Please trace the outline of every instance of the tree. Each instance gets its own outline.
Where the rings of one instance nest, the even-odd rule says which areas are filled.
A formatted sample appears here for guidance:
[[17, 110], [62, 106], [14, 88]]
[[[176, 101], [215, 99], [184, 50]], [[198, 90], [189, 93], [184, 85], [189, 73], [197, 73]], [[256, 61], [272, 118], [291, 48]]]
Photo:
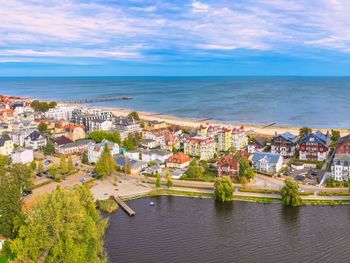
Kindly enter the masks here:
[[85, 151], [82, 156], [82, 163], [85, 164], [89, 164], [88, 157], [87, 153]]
[[239, 175], [241, 179], [243, 178], [247, 178], [245, 179], [249, 180], [253, 179], [255, 175], [252, 169], [249, 164], [248, 160], [247, 159], [242, 157], [239, 161], [240, 165], [239, 168]]
[[333, 130], [332, 128], [331, 133], [331, 139], [332, 143], [336, 143], [340, 138], [340, 131], [336, 130]]
[[237, 152], [236, 148], [233, 146], [232, 146], [228, 148], [227, 152], [232, 153], [233, 153]]
[[15, 179], [8, 173], [0, 177], [0, 205], [0, 234], [4, 236], [9, 238], [13, 238], [16, 236], [16, 232], [14, 231], [14, 227], [15, 219], [22, 216], [22, 196], [20, 187], [17, 184]]
[[282, 199], [282, 203], [285, 205], [294, 207], [302, 205], [301, 204], [301, 199], [299, 191], [299, 187], [297, 182], [290, 179], [286, 179], [288, 180], [285, 180], [285, 185], [281, 190]]
[[46, 262], [68, 262], [72, 263], [87, 262], [93, 262], [100, 263], [108, 261], [104, 249], [104, 232], [107, 226], [107, 220], [101, 219], [100, 215], [96, 209], [92, 194], [85, 186], [79, 186], [71, 190], [57, 189], [47, 196], [43, 197], [28, 213], [24, 220], [25, 223], [20, 227], [18, 237], [11, 244], [11, 250], [16, 254], [16, 258], [14, 262], [40, 262], [39, 257], [44, 257]]
[[60, 180], [60, 176], [58, 174], [58, 170], [56, 166], [57, 165], [52, 165], [48, 170], [49, 174], [53, 177], [54, 180]]
[[115, 160], [111, 154], [110, 150], [108, 148], [106, 144], [104, 148], [104, 149], [97, 163], [95, 168], [96, 172], [98, 178], [103, 178], [111, 174], [116, 168], [116, 164]]
[[68, 170], [67, 159], [65, 155], [62, 155], [60, 159], [60, 163], [59, 166], [60, 172], [62, 175], [66, 175], [68, 172]]
[[47, 124], [43, 122], [41, 122], [38, 126], [39, 131], [42, 132], [46, 132], [48, 128]]
[[156, 175], [155, 187], [158, 188], [162, 187], [161, 186], [161, 182], [160, 175], [158, 172]]
[[225, 176], [217, 178], [216, 177], [214, 184], [214, 199], [220, 202], [224, 202], [231, 201], [233, 200], [233, 196], [234, 190], [232, 181], [229, 176]]
[[35, 171], [37, 168], [37, 161], [34, 160], [30, 163], [30, 167], [32, 171]]
[[35, 111], [40, 112], [45, 112], [49, 110], [50, 108], [54, 108], [58, 105], [57, 104], [56, 102], [51, 102], [49, 103], [45, 102], [41, 102], [37, 100], [33, 100], [35, 101], [32, 101], [31, 106]]
[[300, 138], [302, 138], [306, 136], [311, 133], [312, 133], [312, 129], [308, 127], [303, 127], [299, 129], [299, 134]]
[[171, 174], [168, 170], [166, 174], [167, 183], [167, 187], [169, 188], [173, 186], [173, 183]]
[[52, 142], [49, 140], [46, 145], [43, 149], [44, 154], [47, 155], [53, 155], [55, 152], [55, 148]]
[[123, 145], [128, 151], [133, 150], [139, 145], [140, 141], [139, 135], [135, 133], [136, 134], [129, 134], [127, 138], [124, 139], [123, 144]]
[[44, 165], [40, 162], [39, 162], [38, 166], [37, 170], [38, 168], [38, 173], [42, 174], [44, 171]]
[[20, 189], [20, 193], [22, 194], [24, 190], [31, 189], [33, 185], [34, 180], [34, 176], [33, 172], [30, 167], [24, 164], [19, 163], [17, 164], [13, 164], [11, 168], [10, 169], [10, 176], [16, 181], [14, 181]]
[[135, 111], [134, 111], [130, 113], [129, 112], [128, 117], [129, 119], [133, 119], [137, 121], [141, 121], [140, 120], [139, 114]]
[[74, 171], [74, 167], [72, 158], [70, 156], [68, 159], [67, 165], [68, 173], [72, 173]]
[[11, 158], [7, 156], [3, 155], [0, 154], [0, 167], [5, 167], [5, 166], [10, 164], [11, 162]]
[[89, 137], [98, 143], [104, 140], [107, 140], [111, 142], [119, 144], [121, 143], [120, 134], [118, 131], [109, 132], [102, 130], [97, 130], [99, 131], [94, 131], [89, 134]]
[[189, 178], [200, 178], [204, 175], [205, 169], [198, 161], [199, 160], [193, 159], [195, 160], [191, 161], [190, 166], [186, 173], [186, 176]]

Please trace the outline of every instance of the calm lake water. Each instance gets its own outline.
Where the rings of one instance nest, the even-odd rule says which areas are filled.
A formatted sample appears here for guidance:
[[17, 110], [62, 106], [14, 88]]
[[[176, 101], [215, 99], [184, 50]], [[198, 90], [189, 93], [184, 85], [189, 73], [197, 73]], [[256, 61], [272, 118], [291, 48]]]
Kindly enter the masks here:
[[[176, 197], [155, 197], [129, 201], [128, 203], [136, 212], [137, 216], [130, 218], [122, 209], [110, 216], [110, 225], [106, 234], [106, 247], [111, 263], [128, 263], [165, 262], [169, 263], [186, 262], [192, 263], [215, 262], [303, 262], [332, 262], [336, 263], [349, 262], [350, 258], [350, 206], [310, 206], [292, 209], [286, 208], [279, 204], [261, 204], [246, 202], [234, 202], [226, 204], [219, 204], [210, 199], [196, 199]], [[150, 201], [156, 202], [154, 207], [149, 206]]]
[[52, 78], [0, 78], [0, 93], [28, 96], [36, 98], [60, 100], [117, 96], [132, 96], [134, 100], [124, 101], [113, 101], [93, 104], [97, 106], [119, 107], [200, 119], [209, 119], [231, 122], [267, 125], [274, 121], [278, 125], [283, 125], [321, 127], [350, 127], [350, 106], [349, 102], [350, 92], [350, 77], [344, 77], [84, 77], [54, 77]]

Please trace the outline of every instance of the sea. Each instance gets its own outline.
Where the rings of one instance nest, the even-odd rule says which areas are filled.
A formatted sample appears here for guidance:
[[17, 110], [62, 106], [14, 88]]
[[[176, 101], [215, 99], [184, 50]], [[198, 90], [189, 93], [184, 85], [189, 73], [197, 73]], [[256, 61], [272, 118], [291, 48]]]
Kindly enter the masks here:
[[206, 119], [231, 123], [266, 125], [273, 124], [283, 126], [300, 126], [345, 128], [350, 127], [350, 77], [2, 77], [0, 81], [0, 94], [25, 96], [39, 99], [62, 100], [130, 96], [132, 100], [116, 100], [88, 104], [94, 106], [124, 108], [155, 113], [202, 120]]

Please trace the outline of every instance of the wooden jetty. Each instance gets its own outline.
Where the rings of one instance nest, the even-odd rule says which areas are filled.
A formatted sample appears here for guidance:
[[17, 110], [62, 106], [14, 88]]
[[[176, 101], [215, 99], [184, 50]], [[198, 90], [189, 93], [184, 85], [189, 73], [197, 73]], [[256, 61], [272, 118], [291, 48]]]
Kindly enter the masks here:
[[272, 123], [263, 127], [262, 128], [262, 129], [270, 127], [276, 124], [275, 122]]
[[65, 100], [61, 101], [62, 103], [73, 104], [82, 104], [86, 103], [101, 102], [109, 101], [120, 100], [131, 100], [132, 98], [133, 97], [123, 96], [122, 97], [118, 96], [119, 97], [113, 96], [115, 97], [109, 97], [93, 98], [77, 99], [69, 100]]
[[111, 196], [118, 204], [130, 217], [133, 216], [135, 216], [135, 211], [134, 211], [118, 196]]

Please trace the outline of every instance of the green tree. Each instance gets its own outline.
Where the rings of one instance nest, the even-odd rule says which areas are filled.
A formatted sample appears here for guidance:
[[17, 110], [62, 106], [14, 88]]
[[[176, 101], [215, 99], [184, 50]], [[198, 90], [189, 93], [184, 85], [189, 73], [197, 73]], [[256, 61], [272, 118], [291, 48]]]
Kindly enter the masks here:
[[32, 170], [33, 171], [37, 170], [37, 162], [38, 161], [34, 160], [30, 163], [30, 167]]
[[172, 176], [170, 172], [171, 171], [167, 171], [166, 175], [167, 183], [166, 184], [168, 188], [172, 187], [173, 185]]
[[331, 133], [331, 139], [332, 143], [336, 143], [340, 138], [340, 131], [336, 130], [333, 130], [332, 128]]
[[57, 106], [57, 102], [53, 101], [48, 104], [49, 108], [55, 108]]
[[65, 155], [61, 155], [60, 159], [60, 163], [59, 166], [60, 172], [62, 175], [66, 175], [68, 172], [68, 170], [67, 159]]
[[140, 120], [139, 114], [135, 111], [134, 111], [130, 113], [129, 112], [128, 117], [129, 119], [133, 119], [137, 121], [141, 121]]
[[85, 164], [89, 164], [88, 157], [88, 155], [85, 151], [82, 156], [82, 163]]
[[58, 262], [68, 262], [72, 263], [89, 262], [94, 262], [98, 263], [107, 262], [107, 258], [104, 248], [104, 232], [107, 226], [107, 220], [103, 220], [96, 209], [92, 194], [86, 187], [80, 186], [73, 189], [75, 190], [64, 190], [59, 188], [47, 196], [43, 197], [28, 213], [25, 219], [25, 223], [20, 227], [19, 236], [11, 243], [11, 250], [16, 254], [16, 258], [14, 262], [39, 262], [39, 258], [43, 257], [45, 262], [51, 263]]
[[0, 176], [0, 220], [0, 234], [4, 236], [9, 238], [13, 238], [16, 236], [16, 232], [14, 230], [14, 225], [16, 217], [22, 217], [22, 197], [21, 190], [15, 179], [8, 172], [4, 175]]
[[156, 175], [155, 187], [158, 188], [162, 187], [161, 186], [161, 182], [160, 175], [158, 172]]
[[74, 167], [72, 158], [70, 156], [68, 159], [67, 165], [68, 173], [72, 173], [74, 171]]
[[312, 129], [308, 127], [303, 127], [299, 129], [299, 134], [300, 138], [302, 138], [306, 136], [311, 133], [312, 133]]
[[42, 174], [44, 171], [44, 164], [43, 166], [42, 162], [39, 162], [38, 166], [37, 170], [38, 168], [38, 173]]
[[39, 131], [42, 132], [46, 132], [48, 128], [47, 124], [43, 122], [41, 122], [38, 126]]
[[59, 181], [61, 179], [58, 173], [58, 170], [56, 165], [52, 165], [48, 170], [49, 174], [52, 176], [55, 181]]
[[10, 169], [10, 175], [15, 181], [20, 190], [21, 195], [22, 194], [24, 190], [31, 189], [33, 185], [34, 180], [34, 176], [33, 172], [30, 167], [24, 164], [19, 163], [17, 164], [13, 164], [11, 168]]
[[227, 152], [232, 153], [233, 153], [237, 152], [236, 148], [233, 146], [232, 146], [228, 148]]
[[0, 167], [5, 167], [5, 166], [10, 164], [11, 162], [11, 158], [7, 156], [3, 155], [0, 154]]
[[301, 205], [301, 199], [299, 191], [299, 187], [297, 182], [290, 179], [286, 179], [288, 180], [285, 180], [285, 186], [281, 189], [282, 201], [284, 205], [295, 207]]
[[89, 134], [89, 137], [93, 140], [98, 143], [104, 140], [107, 140], [111, 142], [119, 144], [121, 143], [120, 134], [118, 131], [109, 132], [102, 130], [97, 130], [99, 131], [94, 131]]
[[220, 202], [224, 202], [231, 201], [233, 200], [233, 196], [234, 190], [232, 181], [229, 176], [225, 176], [217, 178], [216, 177], [214, 184], [214, 199]]
[[189, 178], [199, 178], [203, 177], [205, 170], [205, 169], [200, 163], [198, 160], [195, 159], [191, 161], [189, 168], [186, 173], [186, 176]]
[[55, 148], [52, 142], [49, 140], [46, 145], [43, 149], [44, 154], [47, 155], [53, 155], [55, 152]]
[[116, 164], [115, 160], [111, 154], [110, 150], [108, 148], [106, 144], [104, 148], [104, 149], [97, 163], [95, 168], [96, 172], [98, 178], [103, 178], [111, 174], [116, 168]]
[[249, 180], [253, 179], [255, 175], [252, 169], [249, 164], [248, 160], [247, 159], [242, 157], [239, 162], [240, 163], [239, 170], [239, 174], [240, 178], [247, 178], [245, 179]]

